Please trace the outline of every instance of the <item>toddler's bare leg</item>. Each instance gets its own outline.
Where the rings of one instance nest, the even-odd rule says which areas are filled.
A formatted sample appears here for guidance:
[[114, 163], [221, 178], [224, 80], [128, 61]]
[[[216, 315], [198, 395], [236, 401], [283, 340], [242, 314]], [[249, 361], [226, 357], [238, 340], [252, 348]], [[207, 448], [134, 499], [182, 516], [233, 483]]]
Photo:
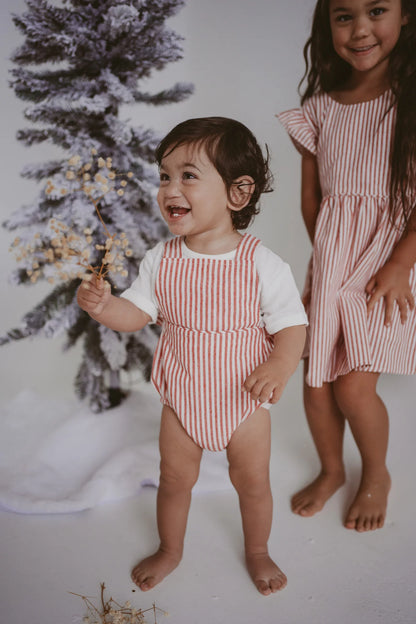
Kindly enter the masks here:
[[144, 591], [151, 589], [173, 570], [177, 567], [182, 557], [185, 532], [191, 499], [191, 491], [198, 477], [202, 450], [186, 433], [173, 410], [165, 405], [162, 414], [159, 443], [161, 457], [160, 480], [157, 498], [157, 521], [160, 540], [160, 546], [154, 554], [141, 561], [133, 570], [131, 575], [134, 582]]
[[334, 397], [332, 384], [326, 383], [321, 388], [313, 388], [304, 383], [304, 400], [305, 410], [309, 426], [321, 464], [320, 474], [309, 484], [294, 495], [291, 501], [292, 511], [302, 516], [311, 516], [322, 509], [326, 502], [345, 481], [345, 474], [343, 462], [343, 440], [345, 424], [345, 420], [337, 405]]
[[354, 372], [338, 378], [334, 384], [335, 397], [338, 403], [348, 421], [362, 458], [362, 475], [359, 489], [346, 517], [345, 526], [350, 529], [355, 529], [360, 532], [381, 528], [384, 524], [386, 512], [388, 495], [391, 485], [391, 480], [386, 464], [386, 458], [388, 442], [389, 425], [386, 407], [376, 392], [376, 387], [379, 375], [374, 373]]
[[227, 454], [229, 462], [230, 478], [239, 496], [245, 544], [246, 564], [251, 577], [260, 593], [267, 595], [285, 587], [287, 580], [285, 575], [268, 555], [268, 540], [270, 533], [272, 521], [272, 510], [273, 504], [269, 476], [270, 446], [270, 416], [267, 410], [260, 408], [240, 425], [233, 435], [227, 449]]

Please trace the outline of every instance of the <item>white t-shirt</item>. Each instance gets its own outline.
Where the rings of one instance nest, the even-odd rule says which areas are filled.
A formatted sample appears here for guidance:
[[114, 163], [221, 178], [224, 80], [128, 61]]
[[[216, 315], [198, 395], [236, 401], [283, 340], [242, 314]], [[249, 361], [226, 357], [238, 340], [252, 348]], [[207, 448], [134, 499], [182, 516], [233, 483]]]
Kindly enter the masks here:
[[[259, 278], [260, 296], [260, 305], [264, 325], [268, 333], [272, 335], [287, 327], [308, 324], [307, 317], [289, 265], [283, 261], [280, 257], [260, 243], [255, 250], [254, 259]], [[158, 317], [158, 307], [155, 292], [155, 287], [159, 265], [163, 256], [164, 243], [160, 242], [153, 248], [146, 253], [140, 265], [139, 274], [130, 287], [120, 295], [127, 299], [150, 316], [154, 324]], [[182, 239], [182, 256], [190, 258], [207, 258], [231, 260], [235, 257], [236, 250], [224, 254], [214, 255], [201, 254], [190, 250]]]

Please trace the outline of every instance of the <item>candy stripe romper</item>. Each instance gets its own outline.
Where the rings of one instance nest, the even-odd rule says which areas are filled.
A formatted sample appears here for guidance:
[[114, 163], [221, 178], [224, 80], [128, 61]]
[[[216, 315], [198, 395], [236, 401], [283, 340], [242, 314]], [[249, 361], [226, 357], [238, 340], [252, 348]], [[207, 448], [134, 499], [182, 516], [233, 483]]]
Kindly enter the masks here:
[[184, 258], [181, 249], [182, 239], [178, 237], [166, 243], [156, 282], [155, 290], [162, 323], [162, 332], [154, 358], [152, 380], [164, 403], [174, 410], [186, 431], [202, 449], [221, 450], [227, 446], [233, 433], [242, 421], [262, 404], [251, 399], [249, 394], [243, 390], [243, 383], [255, 367], [266, 360], [273, 348], [273, 340], [267, 333], [261, 322], [259, 281], [254, 260], [254, 251], [261, 241], [245, 233], [232, 259], [206, 257]]
[[[307, 150], [317, 157], [322, 195], [322, 200], [316, 224], [314, 246], [310, 270], [306, 283], [306, 293], [309, 299], [307, 312], [310, 320], [308, 385], [318, 387], [354, 370], [369, 372], [405, 374], [416, 374], [416, 310], [409, 311], [407, 322], [402, 325], [398, 307], [395, 303], [391, 325], [387, 328], [384, 323], [384, 299], [378, 302], [371, 313], [367, 315], [367, 299], [365, 288], [371, 277], [385, 264], [402, 234], [402, 228], [392, 225], [389, 211], [390, 147], [394, 129], [396, 110], [392, 91], [387, 91], [378, 98], [355, 104], [341, 104], [325, 93], [316, 94], [306, 101], [301, 109], [293, 109], [280, 114], [280, 119], [299, 151]], [[416, 298], [416, 266], [410, 274], [410, 286]]]

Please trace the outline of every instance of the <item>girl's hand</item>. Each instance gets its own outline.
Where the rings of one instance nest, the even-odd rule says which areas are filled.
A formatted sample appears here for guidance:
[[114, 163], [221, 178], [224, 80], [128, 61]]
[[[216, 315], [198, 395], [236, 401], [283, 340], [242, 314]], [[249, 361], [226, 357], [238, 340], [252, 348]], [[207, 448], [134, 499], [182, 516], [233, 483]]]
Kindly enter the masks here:
[[91, 280], [83, 280], [77, 292], [77, 301], [79, 306], [88, 313], [93, 316], [101, 314], [105, 308], [111, 297], [111, 285], [103, 279], [100, 279], [93, 275]]
[[369, 313], [375, 306], [378, 301], [383, 297], [385, 301], [385, 326], [390, 325], [393, 312], [394, 304], [396, 301], [400, 312], [401, 322], [404, 323], [407, 319], [409, 309], [413, 310], [415, 306], [415, 301], [410, 288], [409, 280], [410, 270], [400, 263], [390, 260], [371, 278], [366, 287], [365, 290], [369, 297], [367, 304], [367, 309]]
[[286, 372], [282, 373], [272, 357], [269, 360], [260, 365], [249, 375], [244, 384], [244, 389], [249, 392], [253, 400], [260, 400], [262, 403], [267, 402], [274, 404], [278, 402], [281, 397], [290, 375]]

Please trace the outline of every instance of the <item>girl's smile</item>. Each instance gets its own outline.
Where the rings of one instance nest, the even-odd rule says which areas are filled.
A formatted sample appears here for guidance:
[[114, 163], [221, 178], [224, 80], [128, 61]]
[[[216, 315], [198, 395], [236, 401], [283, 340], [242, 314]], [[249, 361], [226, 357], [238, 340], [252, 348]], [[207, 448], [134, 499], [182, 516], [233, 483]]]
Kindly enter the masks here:
[[401, 0], [330, 0], [330, 23], [334, 48], [337, 54], [352, 67], [353, 73], [370, 72], [379, 67], [387, 70], [388, 59], [399, 38], [402, 26], [407, 22], [407, 18], [402, 13]]

